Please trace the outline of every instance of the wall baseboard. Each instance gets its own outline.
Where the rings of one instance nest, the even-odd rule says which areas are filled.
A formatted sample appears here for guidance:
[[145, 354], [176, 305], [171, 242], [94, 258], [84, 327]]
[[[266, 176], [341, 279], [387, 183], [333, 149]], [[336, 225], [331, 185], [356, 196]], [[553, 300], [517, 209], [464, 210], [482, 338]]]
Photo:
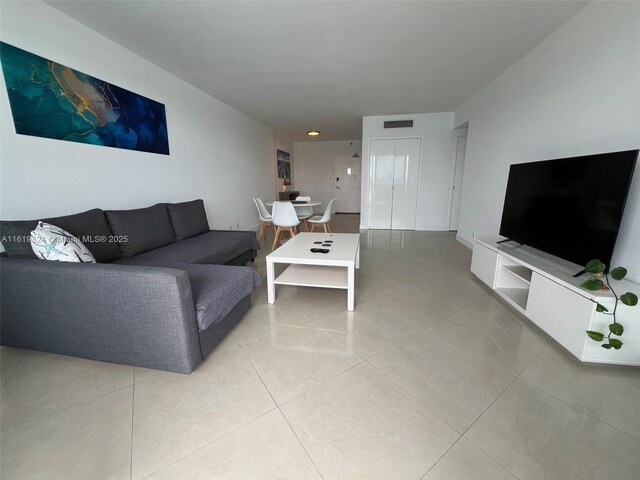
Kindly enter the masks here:
[[448, 226], [436, 225], [437, 226], [431, 225], [417, 225], [416, 227], [416, 231], [449, 231], [449, 227]]
[[[416, 231], [449, 231], [449, 227], [447, 226], [442, 226], [420, 225], [416, 226], [415, 232]], [[359, 227], [360, 230], [368, 230], [368, 225], [362, 224], [360, 224]], [[383, 228], [377, 230], [388, 230], [392, 231], [389, 229], [381, 229]]]
[[473, 250], [473, 242], [472, 242], [458, 234], [456, 234], [456, 240], [465, 246], [472, 250]]

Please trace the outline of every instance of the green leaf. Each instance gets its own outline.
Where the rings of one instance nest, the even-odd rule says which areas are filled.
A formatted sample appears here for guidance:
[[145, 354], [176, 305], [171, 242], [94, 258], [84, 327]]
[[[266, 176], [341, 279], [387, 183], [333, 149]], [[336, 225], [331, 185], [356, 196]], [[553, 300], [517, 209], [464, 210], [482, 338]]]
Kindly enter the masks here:
[[634, 293], [628, 292], [622, 295], [621, 294], [620, 301], [624, 304], [629, 306], [633, 306], [637, 305], [638, 301], [638, 298]]
[[601, 347], [607, 349], [611, 349], [612, 347], [612, 345], [610, 344], [602, 344]]
[[606, 265], [602, 263], [599, 259], [594, 259], [590, 261], [589, 261], [585, 267], [586, 272], [591, 273], [602, 273], [606, 269]]
[[604, 338], [604, 334], [599, 332], [593, 331], [586, 331], [586, 332], [590, 338], [596, 341], [602, 341]]
[[608, 309], [601, 304], [599, 303], [597, 303], [596, 308], [596, 312], [602, 313], [603, 312], [608, 312]]
[[618, 350], [622, 347], [623, 343], [623, 342], [617, 339], [611, 339], [610, 338], [609, 343], [614, 349]]
[[627, 269], [623, 267], [617, 267], [610, 271], [610, 273], [611, 277], [616, 280], [621, 280], [625, 277], [627, 273]]
[[593, 277], [588, 279], [581, 284], [581, 286], [589, 290], [596, 291], [600, 289], [604, 284], [603, 283], [600, 279], [594, 278]]
[[609, 331], [614, 334], [618, 336], [622, 335], [624, 331], [624, 328], [622, 324], [618, 323], [611, 323], [613, 324], [609, 324]]

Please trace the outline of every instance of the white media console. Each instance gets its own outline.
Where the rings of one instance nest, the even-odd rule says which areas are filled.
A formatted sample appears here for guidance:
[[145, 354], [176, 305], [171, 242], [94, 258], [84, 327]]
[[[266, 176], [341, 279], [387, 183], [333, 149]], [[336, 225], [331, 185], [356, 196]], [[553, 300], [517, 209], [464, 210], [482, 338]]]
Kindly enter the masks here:
[[[631, 307], [618, 303], [617, 320], [624, 325], [625, 330], [620, 339], [624, 344], [620, 350], [606, 350], [586, 335], [585, 330], [593, 330], [608, 333], [608, 326], [611, 322], [611, 316], [596, 312], [596, 301], [612, 311], [615, 300], [610, 292], [595, 292], [584, 289], [579, 286], [589, 275], [585, 274], [578, 278], [572, 278], [582, 267], [534, 249], [512, 243], [497, 244], [497, 239], [474, 239], [471, 271], [508, 303], [534, 323], [580, 360], [586, 362], [632, 365], [640, 366], [640, 306]], [[630, 291], [640, 296], [640, 285], [624, 280], [619, 282], [611, 280], [612, 286], [618, 295]]]

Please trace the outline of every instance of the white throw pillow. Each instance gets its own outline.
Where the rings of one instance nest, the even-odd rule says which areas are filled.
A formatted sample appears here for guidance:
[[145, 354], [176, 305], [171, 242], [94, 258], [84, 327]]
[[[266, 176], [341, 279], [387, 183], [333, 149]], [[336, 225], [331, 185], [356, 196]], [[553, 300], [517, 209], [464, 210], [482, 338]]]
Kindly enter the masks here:
[[36, 229], [31, 232], [31, 246], [38, 259], [57, 261], [83, 263], [96, 263], [95, 259], [91, 253], [81, 241], [73, 235], [62, 229], [53, 225], [40, 221]]

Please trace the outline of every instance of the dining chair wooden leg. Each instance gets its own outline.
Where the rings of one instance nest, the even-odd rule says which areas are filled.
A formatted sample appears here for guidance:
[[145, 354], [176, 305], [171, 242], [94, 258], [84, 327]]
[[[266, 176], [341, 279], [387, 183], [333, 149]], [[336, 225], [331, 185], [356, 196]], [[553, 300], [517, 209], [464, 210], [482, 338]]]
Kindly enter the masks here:
[[268, 224], [267, 222], [263, 222], [260, 227], [260, 230], [258, 236], [258, 241], [259, 241], [264, 237], [266, 240], [266, 230], [268, 226]]
[[328, 223], [326, 225], [329, 233], [332, 233], [330, 222], [326, 222]]
[[293, 238], [297, 233], [297, 227], [291, 227], [289, 228], [290, 234], [290, 238]]
[[279, 240], [280, 236], [282, 232], [282, 228], [281, 227], [277, 227], [274, 239], [272, 246], [272, 251], [275, 250]]
[[330, 233], [328, 232], [327, 223], [324, 223], [323, 225], [325, 234], [326, 233]]

